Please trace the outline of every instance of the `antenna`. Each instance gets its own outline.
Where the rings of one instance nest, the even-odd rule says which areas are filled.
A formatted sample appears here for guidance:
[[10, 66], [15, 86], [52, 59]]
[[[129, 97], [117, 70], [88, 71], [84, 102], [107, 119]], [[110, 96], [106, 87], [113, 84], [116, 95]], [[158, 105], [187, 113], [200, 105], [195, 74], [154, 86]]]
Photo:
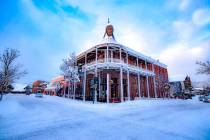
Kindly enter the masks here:
[[108, 19], [108, 25], [110, 22], [109, 17]]

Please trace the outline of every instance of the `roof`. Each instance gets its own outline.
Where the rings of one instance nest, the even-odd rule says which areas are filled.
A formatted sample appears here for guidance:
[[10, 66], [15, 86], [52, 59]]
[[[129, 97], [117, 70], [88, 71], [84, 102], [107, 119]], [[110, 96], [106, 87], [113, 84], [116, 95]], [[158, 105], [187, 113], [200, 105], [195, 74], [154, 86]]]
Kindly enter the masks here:
[[60, 82], [64, 80], [65, 80], [64, 75], [60, 75], [52, 79], [51, 83]]
[[77, 58], [82, 57], [80, 56], [85, 54], [84, 53], [93, 49], [97, 47], [98, 46], [110, 44], [113, 44], [118, 46], [125, 50], [131, 54], [140, 58], [144, 59], [149, 62], [152, 63], [156, 64], [157, 65], [162, 67], [167, 68], [167, 65], [166, 65], [162, 63], [158, 61], [160, 60], [156, 60], [143, 54], [132, 49], [126, 46], [119, 43], [114, 39], [111, 37], [106, 37], [108, 38], [103, 38], [103, 41], [102, 39], [101, 43], [98, 44], [85, 51], [77, 56]]
[[13, 91], [18, 91], [21, 92], [26, 90], [24, 89], [27, 85], [28, 84], [16, 83], [12, 86], [14, 87]]

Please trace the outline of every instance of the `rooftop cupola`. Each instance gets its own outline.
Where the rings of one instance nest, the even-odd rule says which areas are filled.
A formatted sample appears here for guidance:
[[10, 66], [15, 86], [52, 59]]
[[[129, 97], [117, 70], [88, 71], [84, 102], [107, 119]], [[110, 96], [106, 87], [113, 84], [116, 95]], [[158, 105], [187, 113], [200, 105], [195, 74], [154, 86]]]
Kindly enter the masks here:
[[112, 23], [111, 25], [108, 17], [108, 19], [108, 23], [105, 30], [104, 37], [103, 38], [107, 39], [111, 39], [115, 40], [114, 33], [113, 35], [114, 29]]

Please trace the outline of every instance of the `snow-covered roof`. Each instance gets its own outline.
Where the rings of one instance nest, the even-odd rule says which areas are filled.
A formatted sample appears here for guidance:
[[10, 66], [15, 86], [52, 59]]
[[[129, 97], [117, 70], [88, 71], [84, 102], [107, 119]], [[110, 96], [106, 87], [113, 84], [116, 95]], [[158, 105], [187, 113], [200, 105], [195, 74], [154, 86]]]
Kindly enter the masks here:
[[[114, 36], [112, 33], [112, 36], [108, 36], [106, 32], [105, 35], [101, 42], [92, 47], [84, 52], [78, 55], [77, 58], [82, 57], [80, 56], [84, 55], [85, 52], [87, 52], [91, 51], [97, 47], [103, 46], [103, 45], [107, 46], [105, 45], [110, 44], [111, 47], [111, 44], [116, 45], [119, 47], [120, 47], [128, 52], [128, 53], [140, 58], [141, 58], [149, 62], [165, 68], [167, 68], [167, 65], [166, 65], [162, 63], [158, 61], [160, 60], [156, 60], [143, 54], [132, 49], [126, 46], [121, 44], [116, 41]], [[108, 21], [108, 25], [107, 26], [112, 24], [109, 23], [109, 19]]]
[[143, 54], [128, 47], [123, 45], [120, 45], [126, 49], [124, 50], [126, 50], [134, 55], [139, 56], [137, 57], [143, 58], [149, 62], [150, 62], [162, 67], [167, 68], [167, 65], [166, 65], [162, 63], [158, 61], [160, 60], [156, 60]]
[[55, 77], [51, 80], [51, 83], [59, 82], [65, 80], [64, 75], [60, 75]]
[[[104, 37], [100, 44], [105, 44], [109, 43], [118, 44], [118, 42], [112, 37], [106, 37], [105, 39]], [[96, 44], [96, 46], [97, 46], [97, 45]]]
[[129, 53], [137, 57], [144, 59], [149, 62], [152, 63], [156, 64], [157, 65], [162, 67], [167, 68], [167, 65], [166, 65], [162, 63], [158, 61], [160, 60], [156, 60], [143, 54], [132, 49], [126, 46], [119, 43], [114, 39], [111, 37], [107, 38], [109, 37], [105, 38], [101, 41], [102, 42], [98, 44], [87, 50], [79, 55], [78, 54], [78, 58], [82, 56], [82, 54], [83, 56], [85, 52], [88, 52], [92, 50], [96, 47], [99, 46], [101, 46], [109, 44], [111, 45], [109, 46], [114, 45], [118, 45], [116, 46], [120, 47], [125, 50]]
[[13, 91], [18, 91], [21, 92], [26, 90], [24, 88], [29, 84], [16, 83], [12, 86], [14, 87]]

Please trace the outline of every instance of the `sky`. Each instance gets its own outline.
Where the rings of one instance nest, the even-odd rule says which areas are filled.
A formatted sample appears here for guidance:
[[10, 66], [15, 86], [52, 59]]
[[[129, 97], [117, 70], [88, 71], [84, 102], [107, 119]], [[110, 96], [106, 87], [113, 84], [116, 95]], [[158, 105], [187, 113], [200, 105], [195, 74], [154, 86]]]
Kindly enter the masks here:
[[145, 1], [135, 0], [107, 0], [105, 1], [97, 0], [10, 0], [1, 0], [0, 9], [0, 54], [6, 48], [14, 48], [20, 50], [21, 56], [17, 59], [29, 73], [17, 82], [26, 83], [30, 83], [36, 80], [49, 80], [62, 73], [59, 69], [62, 59], [67, 57], [71, 51], [78, 54], [101, 41], [103, 37], [108, 17], [114, 28], [115, 37], [118, 42], [155, 59], [159, 59], [160, 61], [168, 66], [169, 81], [183, 80], [187, 74], [194, 81], [204, 81], [208, 79], [206, 75], [196, 75], [197, 66], [195, 61], [205, 61], [210, 60], [210, 0], [149, 0]]

